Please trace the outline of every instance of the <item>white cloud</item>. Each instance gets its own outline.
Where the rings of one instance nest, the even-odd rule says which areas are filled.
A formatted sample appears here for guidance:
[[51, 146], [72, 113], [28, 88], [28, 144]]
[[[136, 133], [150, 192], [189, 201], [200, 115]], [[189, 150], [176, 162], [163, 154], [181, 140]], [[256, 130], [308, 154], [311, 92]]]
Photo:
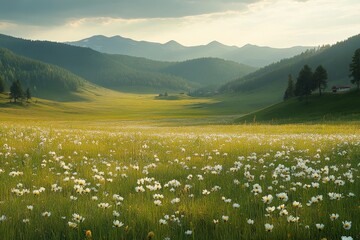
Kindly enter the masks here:
[[211, 41], [216, 40], [229, 45], [236, 45], [241, 46], [247, 43], [277, 47], [287, 47], [297, 45], [317, 45], [333, 43], [359, 33], [360, 25], [360, 1], [354, 0], [311, 0], [307, 1], [285, 0], [264, 0], [255, 2], [238, 10], [229, 10], [220, 12], [181, 17], [143, 18], [130, 19], [110, 17], [92, 17], [69, 20], [63, 25], [49, 27], [14, 25], [10, 27], [4, 27], [0, 24], [1, 31], [8, 33], [20, 33], [24, 37], [35, 39], [42, 39], [62, 41], [72, 41], [100, 34], [110, 36], [119, 35], [136, 39], [160, 42], [166, 42], [170, 40], [175, 40], [185, 45], [192, 45], [205, 44]]

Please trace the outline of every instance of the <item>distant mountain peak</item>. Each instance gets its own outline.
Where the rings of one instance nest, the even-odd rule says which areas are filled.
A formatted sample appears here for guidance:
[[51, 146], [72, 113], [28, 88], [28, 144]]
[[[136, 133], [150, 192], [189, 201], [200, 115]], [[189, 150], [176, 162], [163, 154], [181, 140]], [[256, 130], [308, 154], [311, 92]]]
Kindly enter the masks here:
[[243, 47], [245, 48], [256, 47], [258, 46], [251, 44], [247, 43], [249, 44], [245, 44]]
[[121, 36], [106, 37], [101, 35], [97, 35], [77, 42], [68, 42], [68, 44], [77, 46], [88, 47], [101, 52], [112, 54], [122, 54], [131, 56], [142, 57], [156, 60], [167, 61], [184, 61], [190, 59], [209, 57], [221, 58], [234, 61], [248, 65], [258, 67], [262, 67], [274, 62], [276, 62], [284, 58], [288, 58], [300, 53], [308, 49], [307, 47], [281, 49], [266, 47], [261, 47], [251, 44], [247, 44], [241, 48], [236, 46], [230, 46], [217, 41], [213, 41], [203, 45], [193, 46], [188, 47], [181, 44], [174, 40], [171, 40], [165, 43], [134, 40], [130, 38], [126, 38]]
[[103, 35], [95, 35], [93, 36], [92, 36], [88, 38], [86, 38], [86, 40], [93, 39], [108, 39], [108, 37]]
[[171, 40], [167, 42], [163, 45], [172, 46], [182, 46], [182, 45], [174, 40]]
[[211, 46], [227, 46], [219, 42], [214, 40], [215, 41], [213, 41], [206, 45]]

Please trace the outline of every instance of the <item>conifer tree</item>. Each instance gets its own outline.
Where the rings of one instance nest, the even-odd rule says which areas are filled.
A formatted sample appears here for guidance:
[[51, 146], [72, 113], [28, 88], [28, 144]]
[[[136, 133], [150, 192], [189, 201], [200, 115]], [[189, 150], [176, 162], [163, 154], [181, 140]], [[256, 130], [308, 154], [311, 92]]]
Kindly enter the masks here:
[[357, 89], [359, 92], [360, 84], [360, 48], [356, 50], [353, 56], [352, 61], [350, 65], [350, 77], [352, 77], [351, 82], [352, 84], [356, 84], [357, 85]]
[[2, 77], [0, 75], [0, 93], [3, 93], [5, 90], [5, 83]]
[[323, 90], [326, 88], [327, 84], [327, 80], [328, 76], [327, 75], [327, 71], [321, 66], [323, 65], [319, 65], [316, 69], [313, 75], [313, 79], [315, 87], [316, 90], [316, 87], [319, 91], [319, 95], [321, 96]]
[[10, 98], [15, 100], [13, 101], [16, 102], [18, 98], [23, 98], [24, 95], [23, 90], [21, 86], [21, 84], [19, 80], [13, 82], [10, 88]]
[[27, 101], [31, 99], [32, 97], [31, 98], [31, 93], [29, 87], [26, 89], [26, 99]]
[[312, 91], [314, 87], [313, 80], [313, 73], [311, 69], [308, 65], [305, 65], [301, 70], [297, 79], [297, 81], [295, 85], [295, 95], [299, 97], [301, 101], [301, 99], [305, 96], [306, 102], [308, 101], [308, 96], [310, 96]]
[[292, 79], [292, 75], [290, 74], [288, 77], [288, 83], [287, 88], [284, 95], [284, 100], [287, 100], [295, 96], [295, 88], [294, 83]]

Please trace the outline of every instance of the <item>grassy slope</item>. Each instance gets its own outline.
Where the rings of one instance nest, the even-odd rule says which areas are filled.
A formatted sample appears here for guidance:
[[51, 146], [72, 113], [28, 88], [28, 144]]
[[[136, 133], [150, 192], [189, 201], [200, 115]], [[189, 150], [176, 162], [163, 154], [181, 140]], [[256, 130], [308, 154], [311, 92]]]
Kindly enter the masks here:
[[0, 119], [17, 122], [23, 120], [61, 122], [81, 122], [89, 124], [129, 122], [143, 124], [167, 125], [232, 124], [236, 118], [238, 123], [252, 123], [256, 114], [256, 122], [273, 123], [301, 123], [305, 122], [324, 123], [324, 120], [339, 123], [359, 122], [360, 114], [359, 96], [355, 93], [338, 95], [328, 94], [320, 98], [316, 96], [312, 97], [308, 105], [295, 99], [249, 114], [257, 109], [266, 107], [266, 96], [259, 98], [254, 95], [220, 95], [213, 98], [194, 98], [179, 94], [171, 94], [167, 97], [159, 97], [153, 94], [143, 94], [121, 93], [94, 86], [84, 88], [73, 96], [69, 96], [68, 102], [58, 102], [34, 98], [30, 104], [11, 105], [6, 95], [0, 93]]
[[[16, 105], [9, 103], [8, 96], [0, 93], [0, 115], [2, 119], [16, 119], [21, 118], [25, 119], [54, 120], [68, 121], [77, 120], [131, 120], [142, 121], [166, 118], [195, 118], [205, 114], [205, 111], [194, 110], [190, 106], [193, 104], [197, 104], [211, 101], [207, 99], [196, 99], [188, 98], [175, 101], [165, 101], [155, 99], [155, 94], [141, 94], [121, 93], [98, 87], [93, 86], [84, 89], [76, 95], [76, 101], [62, 102], [58, 102], [34, 98], [30, 104], [25, 103]], [[78, 101], [80, 99], [83, 101]]]
[[0, 118], [11, 120], [23, 119], [61, 121], [139, 121], [144, 122], [148, 121], [152, 122], [176, 125], [189, 125], [207, 123], [231, 123], [234, 119], [257, 109], [265, 107], [267, 103], [266, 99], [258, 98], [254, 95], [220, 95], [213, 98], [195, 98], [182, 94], [169, 93], [169, 97], [158, 98], [155, 94], [147, 93], [139, 94], [118, 92], [91, 85], [68, 97], [68, 101], [58, 102], [34, 98], [30, 104], [15, 105], [10, 103], [6, 96], [0, 94]]
[[355, 91], [348, 93], [336, 94], [328, 93], [322, 96], [316, 95], [310, 97], [307, 104], [304, 99], [302, 102], [297, 99], [292, 99], [266, 108], [252, 113], [236, 120], [236, 122], [242, 123], [247, 122], [262, 122], [285, 123], [292, 123], [338, 121], [355, 121], [360, 119], [360, 93]]

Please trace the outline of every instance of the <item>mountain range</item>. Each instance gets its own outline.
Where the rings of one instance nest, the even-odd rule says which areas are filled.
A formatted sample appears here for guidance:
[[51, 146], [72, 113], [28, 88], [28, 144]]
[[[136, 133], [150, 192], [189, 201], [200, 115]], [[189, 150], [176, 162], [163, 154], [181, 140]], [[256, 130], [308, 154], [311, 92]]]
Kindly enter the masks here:
[[[308, 50], [298, 55], [275, 62], [259, 69], [235, 62], [216, 58], [202, 58], [179, 62], [172, 62], [158, 61], [124, 55], [101, 53], [89, 48], [73, 46], [67, 44], [44, 41], [32, 41], [4, 35], [0, 35], [0, 48], [6, 48], [5, 55], [14, 55], [18, 62], [25, 62], [22, 58], [26, 56], [26, 62], [35, 61], [35, 63], [19, 64], [2, 64], [0, 72], [11, 73], [29, 86], [34, 85], [32, 81], [45, 83], [46, 88], [50, 88], [52, 80], [54, 85], [69, 86], [61, 80], [61, 75], [66, 76], [66, 83], [82, 83], [79, 85], [89, 86], [88, 82], [115, 90], [122, 91], [157, 93], [168, 91], [192, 91], [210, 86], [219, 89], [220, 93], [241, 96], [242, 101], [246, 101], [255, 108], [263, 107], [281, 101], [286, 87], [289, 73], [296, 80], [298, 73], [306, 63], [313, 69], [322, 64], [328, 73], [328, 91], [334, 84], [350, 85], [349, 72], [349, 65], [354, 52], [360, 45], [360, 34], [331, 46], [326, 46]], [[47, 65], [42, 65], [40, 69], [55, 69], [50, 72], [61, 72], [61, 74], [50, 76], [48, 70], [39, 71], [35, 75], [28, 66], [39, 66], [40, 62]], [[75, 91], [76, 88], [62, 87], [68, 91]], [[4, 57], [0, 56], [1, 63], [5, 61]], [[7, 53], [8, 49], [14, 53]], [[12, 74], [7, 74], [8, 79]], [[220, 106], [220, 103], [213, 103]], [[237, 97], [233, 98], [237, 102]]]
[[44, 41], [32, 41], [13, 37], [5, 35], [0, 35], [0, 47], [8, 49], [17, 55], [22, 56], [45, 63], [55, 65], [64, 69], [80, 77], [98, 85], [112, 89], [117, 90], [125, 91], [129, 88], [138, 91], [143, 87], [153, 93], [170, 90], [175, 91], [187, 91], [199, 87], [214, 85], [218, 86], [238, 77], [243, 76], [257, 69], [256, 68], [230, 61], [212, 58], [204, 58], [182, 62], [161, 62], [142, 58], [123, 55], [111, 54], [104, 54], [88, 48], [73, 46], [67, 44]]
[[288, 58], [314, 47], [307, 47], [299, 46], [288, 48], [279, 48], [261, 47], [254, 45], [248, 44], [242, 47], [232, 46], [228, 46], [218, 42], [214, 41], [206, 45], [194, 46], [189, 47], [184, 46], [173, 40], [163, 44], [159, 43], [144, 41], [137, 41], [119, 36], [108, 37], [100, 35], [96, 35], [82, 40], [67, 43], [75, 46], [88, 47], [100, 52], [112, 54], [121, 54], [140, 57], [162, 61], [184, 61], [192, 59], [207, 57], [221, 58], [256, 67], [262, 67], [285, 58]]

